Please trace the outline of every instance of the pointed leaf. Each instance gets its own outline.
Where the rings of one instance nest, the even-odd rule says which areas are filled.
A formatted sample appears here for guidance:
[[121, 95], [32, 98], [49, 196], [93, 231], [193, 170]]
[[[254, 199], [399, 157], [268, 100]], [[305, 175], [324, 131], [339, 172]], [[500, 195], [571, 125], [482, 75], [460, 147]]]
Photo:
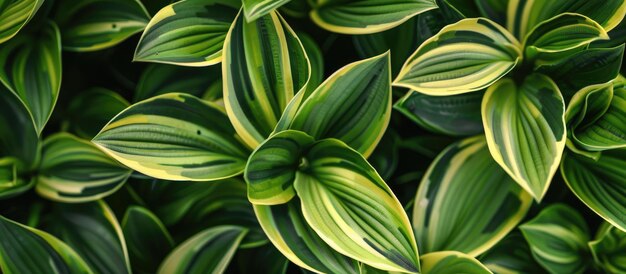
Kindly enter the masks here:
[[626, 272], [626, 251], [626, 232], [619, 229], [605, 222], [601, 226], [599, 230], [598, 237], [593, 241], [589, 242], [589, 246], [593, 255], [595, 262], [599, 264], [604, 270], [610, 273], [621, 273]]
[[211, 181], [230, 177], [240, 174], [243, 170], [249, 153], [239, 141], [224, 112], [215, 104], [203, 101], [191, 95], [179, 93], [169, 93], [134, 104], [112, 119], [93, 140], [96, 145], [108, 154], [128, 167], [152, 177], [169, 180]]
[[244, 14], [247, 22], [251, 22], [256, 20], [261, 17], [266, 15], [291, 1], [292, 0], [242, 0]]
[[110, 120], [116, 115], [129, 106], [129, 102], [117, 93], [108, 89], [102, 88], [92, 88], [74, 96], [66, 111], [67, 112], [64, 124], [65, 131], [71, 132], [82, 138], [89, 139], [93, 138], [100, 130]]
[[[141, 101], [156, 96], [174, 92], [188, 93], [197, 97], [209, 100], [221, 98], [222, 94], [221, 72], [221, 68], [217, 66], [212, 66], [204, 68], [186, 67], [162, 64], [150, 64], [142, 73], [138, 82], [136, 90], [133, 97], [133, 102]], [[213, 98], [205, 98], [205, 95], [211, 94], [214, 89], [218, 89], [217, 95]]]
[[3, 5], [0, 5], [0, 44], [5, 42], [15, 36], [29, 20], [33, 18], [39, 7], [43, 4], [44, 0], [11, 0], [7, 1], [3, 1]]
[[478, 274], [487, 274], [492, 273], [490, 270], [477, 260], [472, 257], [457, 251], [443, 251], [439, 252], [429, 253], [421, 256], [420, 260], [422, 264], [422, 274], [451, 274], [455, 273]]
[[40, 144], [38, 134], [27, 109], [17, 96], [0, 84], [0, 156], [5, 157], [13, 157], [20, 161], [21, 164], [17, 164], [24, 170], [29, 170], [35, 166], [39, 160], [40, 148]]
[[565, 145], [566, 134], [564, 117], [565, 109], [563, 99], [556, 84], [548, 77], [538, 74], [532, 74], [519, 86], [511, 79], [503, 79], [489, 88], [484, 96], [482, 106], [482, 114], [484, 127], [490, 152], [497, 163], [521, 186], [539, 202], [543, 198], [558, 167]]
[[129, 256], [133, 270], [143, 273], [155, 273], [159, 264], [174, 247], [174, 242], [166, 228], [156, 216], [146, 208], [136, 206], [132, 206], [127, 209], [122, 222], [122, 228], [128, 248]]

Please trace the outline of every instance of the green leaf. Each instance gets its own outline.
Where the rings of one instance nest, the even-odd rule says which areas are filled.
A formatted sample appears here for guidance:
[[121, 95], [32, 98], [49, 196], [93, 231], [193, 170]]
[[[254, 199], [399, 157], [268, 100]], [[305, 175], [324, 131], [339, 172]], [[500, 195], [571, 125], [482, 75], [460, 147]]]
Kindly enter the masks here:
[[35, 166], [39, 160], [40, 154], [40, 144], [38, 134], [28, 111], [19, 98], [0, 84], [0, 157], [14, 157], [21, 162], [17, 166], [29, 170]]
[[488, 19], [482, 18], [474, 18], [472, 19], [464, 19], [454, 24], [446, 26], [437, 34], [423, 43], [406, 62], [396, 79], [393, 85], [409, 88], [425, 94], [437, 96], [457, 94], [480, 90], [489, 86], [513, 69], [521, 58], [520, 43], [502, 27]]
[[538, 1], [512, 0], [508, 3], [507, 20], [507, 29], [517, 37], [521, 39], [525, 37], [534, 27], [547, 20], [564, 13], [577, 13], [588, 17], [592, 20], [600, 24], [606, 31], [610, 31], [623, 19], [626, 12], [626, 2], [619, 0], [588, 0], [583, 2], [576, 0], [544, 1]]
[[256, 20], [268, 14], [291, 1], [292, 0], [242, 0], [244, 14], [247, 22], [251, 22]]
[[0, 235], [4, 235], [0, 239], [0, 269], [5, 273], [84, 273], [94, 273], [81, 257], [70, 247], [55, 237], [43, 231], [28, 227], [0, 216]]
[[532, 204], [532, 198], [507, 175], [490, 156], [485, 138], [481, 136], [465, 139], [449, 146], [435, 159], [424, 176], [417, 193], [413, 213], [413, 223], [420, 249], [424, 253], [449, 250], [459, 251], [475, 257], [496, 244], [520, 222]]
[[292, 118], [286, 116], [291, 115], [286, 112], [281, 119], [285, 119], [284, 127], [278, 126], [276, 130], [291, 129], [302, 131], [318, 140], [326, 138], [336, 138], [342, 141], [366, 157], [370, 155], [382, 137], [389, 122], [391, 113], [391, 94], [389, 53], [384, 54], [350, 64], [340, 69], [323, 82], [303, 103]]
[[43, 223], [43, 229], [56, 236], [75, 250], [85, 261], [95, 273], [130, 273], [130, 265], [125, 240], [120, 226], [114, 214], [105, 202], [101, 200], [96, 202], [77, 204], [66, 204], [58, 203], [54, 204], [53, 210], [47, 221]]
[[98, 147], [123, 164], [137, 171], [152, 177], [169, 180], [211, 181], [236, 176], [242, 172], [249, 153], [238, 139], [224, 112], [215, 104], [203, 101], [191, 95], [179, 93], [169, 93], [134, 104], [112, 119], [93, 140]]
[[482, 114], [484, 127], [490, 152], [495, 161], [521, 186], [539, 202], [543, 198], [558, 167], [565, 146], [566, 134], [564, 117], [565, 109], [563, 99], [556, 84], [549, 78], [540, 74], [532, 74], [525, 78], [522, 84], [518, 86], [512, 79], [506, 78], [496, 83], [488, 89], [483, 99], [482, 108]]
[[421, 256], [420, 259], [422, 265], [421, 269], [423, 274], [451, 274], [455, 273], [478, 274], [485, 274], [492, 273], [491, 271], [477, 260], [470, 256], [457, 251], [443, 251], [439, 252], [429, 253]]
[[61, 51], [59, 30], [54, 22], [48, 20], [39, 31], [32, 33], [24, 33], [16, 37], [9, 42], [0, 45], [0, 81], [12, 92], [17, 95], [27, 108], [34, 122], [37, 132], [41, 133], [53, 110], [57, 100], [61, 82]]
[[626, 232], [619, 229], [605, 222], [600, 227], [598, 235], [594, 241], [589, 242], [590, 249], [596, 263], [600, 265], [604, 270], [610, 273], [621, 273], [626, 272], [626, 251]]
[[291, 17], [299, 18], [303, 18], [307, 17], [311, 9], [311, 4], [309, 0], [290, 0], [280, 7], [280, 12], [287, 15]]
[[483, 17], [489, 18], [495, 22], [501, 25], [505, 25], [506, 21], [507, 10], [508, 6], [509, 0], [475, 0], [478, 9]]
[[238, 5], [235, 1], [227, 0], [183, 0], [164, 7], [151, 19], [143, 33], [134, 54], [134, 61], [154, 62], [186, 66], [207, 66], [219, 63], [222, 59], [222, 48], [227, 32], [237, 13]]
[[71, 51], [95, 51], [115, 46], [133, 35], [143, 30], [148, 23], [150, 17], [145, 8], [139, 0], [61, 0], [58, 6], [63, 8], [58, 9], [54, 19], [59, 25], [62, 33], [63, 49]]
[[532, 273], [534, 274], [547, 273], [534, 259], [529, 246], [522, 234], [519, 231], [515, 230], [502, 239], [496, 245], [481, 256], [480, 261], [488, 268], [495, 273], [502, 274], [515, 274]]
[[[272, 12], [267, 15], [249, 23], [245, 22], [241, 13], [232, 25], [224, 44], [224, 61], [222, 65], [224, 80], [224, 103], [230, 120], [237, 132], [249, 147], [254, 149], [272, 133], [287, 105], [297, 93], [304, 91], [311, 76], [311, 67], [305, 51], [299, 39], [283, 18], [276, 12]], [[303, 100], [301, 95], [294, 100]], [[299, 106], [299, 101], [293, 103]]]
[[[186, 67], [162, 64], [150, 64], [142, 73], [139, 79], [133, 98], [134, 103], [140, 101], [156, 96], [172, 92], [178, 92], [187, 93], [200, 98], [211, 100], [221, 98], [222, 94], [221, 75], [221, 69], [216, 66], [212, 66], [204, 68]], [[211, 95], [213, 89], [219, 90], [217, 96], [210, 98], [205, 98], [205, 95]]]
[[300, 40], [308, 58], [311, 65], [311, 75], [307, 84], [307, 88], [305, 93], [308, 95], [316, 89], [322, 82], [324, 78], [324, 66], [325, 64], [323, 54], [321, 49], [317, 43], [310, 35], [305, 32], [299, 32], [297, 35]]
[[481, 113], [481, 101], [485, 92], [477, 92], [447, 96], [433, 96], [427, 95], [413, 91], [409, 91], [402, 99], [395, 103], [394, 108], [419, 125], [433, 132], [455, 136], [472, 135], [482, 133], [483, 127]]
[[344, 1], [340, 0], [327, 0], [319, 3], [313, 10], [310, 15], [312, 20], [319, 26], [329, 31], [347, 34], [365, 34], [379, 32], [389, 29], [399, 25], [413, 17], [423, 12], [437, 8], [437, 6], [434, 0], [395, 0], [391, 1], [363, 0]]
[[207, 229], [195, 235], [181, 244], [172, 252], [167, 257], [162, 263], [157, 272], [162, 274], [169, 273], [224, 273], [239, 244], [245, 235], [247, 230], [241, 227], [224, 225]]
[[139, 206], [131, 206], [127, 209], [122, 222], [122, 230], [125, 237], [129, 252], [129, 256], [133, 270], [142, 273], [155, 273], [159, 264], [174, 247], [174, 242], [167, 230], [158, 218], [151, 212], [147, 209]]
[[562, 204], [552, 204], [544, 209], [533, 219], [519, 227], [530, 246], [533, 255], [538, 262], [545, 268], [552, 273], [582, 273], [588, 265], [586, 260], [590, 257], [587, 253], [587, 244], [589, 236], [589, 231], [583, 217], [576, 211], [570, 207]]
[[20, 161], [12, 157], [6, 157], [4, 158], [0, 158], [0, 200], [10, 198], [18, 195], [27, 191], [33, 187], [35, 183], [35, 180], [31, 179], [30, 180], [22, 178], [18, 173], [18, 171], [22, 165]]
[[626, 164], [626, 150], [620, 149], [603, 151], [597, 162], [587, 157], [578, 155], [574, 153], [566, 153], [561, 165], [561, 173], [567, 184], [577, 197], [591, 209], [608, 222], [626, 232], [626, 220], [623, 215], [626, 210], [624, 202], [626, 199], [626, 171], [624, 167]]
[[66, 119], [63, 125], [65, 130], [73, 133], [82, 138], [89, 139], [93, 138], [107, 122], [120, 112], [129, 106], [129, 102], [117, 93], [108, 89], [102, 88], [91, 88], [73, 97], [66, 111]]
[[302, 211], [306, 221], [326, 243], [339, 252], [374, 267], [389, 271], [418, 272], [417, 248], [409, 220], [400, 203], [387, 185], [360, 154], [337, 139], [327, 139], [314, 143], [307, 151], [296, 175], [294, 187], [301, 201]]
[[1, 2], [0, 6], [0, 45], [13, 37], [14, 37], [35, 14], [44, 1], [45, 0], [9, 0]]
[[242, 249], [238, 250], [234, 262], [238, 262], [239, 273], [263, 273], [282, 274], [286, 274], [289, 262], [272, 244], [268, 244], [251, 249]]

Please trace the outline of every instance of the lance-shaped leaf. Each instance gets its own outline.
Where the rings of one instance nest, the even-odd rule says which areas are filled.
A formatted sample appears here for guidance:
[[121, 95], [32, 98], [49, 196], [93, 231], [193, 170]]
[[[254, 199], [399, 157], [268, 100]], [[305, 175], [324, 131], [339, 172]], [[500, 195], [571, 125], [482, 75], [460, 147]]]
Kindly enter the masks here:
[[492, 272], [480, 262], [474, 258], [466, 254], [456, 251], [443, 251], [439, 252], [435, 252], [426, 254], [421, 256], [420, 259], [422, 265], [421, 269], [421, 273], [426, 274], [451, 274], [455, 273], [478, 274], [488, 274]]
[[320, 47], [317, 43], [310, 35], [305, 32], [299, 32], [298, 37], [302, 44], [311, 65], [311, 75], [307, 84], [306, 92], [306, 96], [302, 98], [308, 97], [308, 94], [315, 90], [324, 79], [324, 57], [322, 51]]
[[96, 135], [109, 120], [129, 106], [128, 102], [116, 92], [103, 88], [92, 88], [81, 93], [75, 96], [70, 103], [66, 111], [66, 119], [63, 125], [65, 130], [73, 133], [82, 138], [91, 139]]
[[[287, 118], [291, 123], [285, 123], [289, 129], [302, 131], [318, 140], [326, 138], [337, 138], [366, 157], [370, 155], [382, 137], [389, 122], [391, 113], [391, 88], [390, 83], [391, 75], [389, 54], [385, 53], [371, 58], [349, 64], [336, 72], [323, 82], [302, 104], [292, 119]], [[289, 114], [285, 112], [283, 119]], [[280, 129], [280, 124], [276, 129]]]
[[587, 248], [587, 243], [589, 239], [589, 231], [586, 222], [579, 213], [570, 207], [562, 204], [554, 204], [544, 208], [534, 219], [519, 226], [522, 232], [529, 244], [533, 255], [538, 262], [551, 273], [582, 273], [588, 265], [587, 262], [590, 258]]
[[499, 241], [496, 245], [481, 256], [479, 260], [488, 268], [495, 273], [502, 274], [508, 273], [513, 274], [531, 273], [538, 274], [542, 274], [547, 272], [533, 259], [530, 247], [523, 236], [519, 231], [515, 230]]
[[4, 235], [0, 239], [0, 269], [5, 273], [62, 273], [66, 274], [73, 273], [93, 273], [92, 271], [82, 258], [70, 247], [55, 237], [43, 231], [28, 227], [0, 216], [0, 235]]
[[128, 248], [132, 269], [141, 273], [155, 273], [159, 264], [174, 247], [174, 241], [165, 227], [159, 219], [151, 212], [145, 208], [137, 206], [132, 206], [127, 209], [122, 222], [122, 229]]
[[48, 21], [40, 30], [34, 33], [25, 33], [0, 46], [0, 81], [12, 92], [17, 95], [27, 108], [34, 122], [36, 129], [40, 133], [48, 120], [56, 103], [61, 83], [61, 44], [59, 30], [54, 22]]
[[251, 22], [256, 20], [261, 17], [266, 15], [291, 1], [291, 0], [242, 0], [243, 9], [247, 22]]
[[596, 239], [593, 241], [589, 242], [590, 249], [596, 263], [600, 265], [604, 270], [610, 273], [622, 273], [626, 272], [626, 251], [626, 232], [619, 229], [605, 222], [600, 227]]
[[446, 26], [437, 34], [423, 43], [406, 62], [396, 79], [393, 85], [409, 88], [425, 94], [437, 96], [457, 94], [480, 90], [489, 86], [512, 70], [521, 58], [520, 43], [502, 27], [486, 18], [463, 19], [455, 24]]
[[139, 0], [63, 0], [59, 2], [59, 7], [55, 16], [55, 21], [59, 24], [62, 35], [63, 49], [73, 51], [93, 51], [111, 47], [120, 43], [128, 38], [144, 29], [150, 19], [150, 17], [143, 5]]
[[413, 223], [421, 252], [425, 253], [449, 250], [459, 251], [475, 257], [495, 245], [520, 222], [532, 204], [532, 198], [507, 175], [490, 156], [484, 136], [469, 138], [449, 146], [436, 158], [424, 176], [418, 190], [413, 211]]
[[399, 25], [413, 17], [423, 12], [437, 8], [437, 5], [434, 0], [396, 0], [390, 1], [368, 0], [355, 0], [351, 1], [333, 0], [320, 1], [310, 14], [313, 21], [319, 26], [329, 31], [347, 34], [364, 34], [380, 32], [394, 27]]
[[134, 60], [139, 61], [163, 63], [187, 66], [206, 66], [219, 63], [222, 59], [222, 48], [227, 32], [237, 13], [238, 5], [236, 1], [226, 0], [184, 0], [169, 5], [163, 8], [151, 19], [143, 33], [135, 51]]
[[169, 180], [211, 181], [230, 177], [240, 174], [243, 170], [249, 153], [239, 140], [226, 115], [216, 104], [203, 101], [191, 95], [179, 93], [169, 93], [134, 104], [112, 119], [92, 141], [108, 154], [128, 167], [152, 177]]
[[567, 153], [564, 157], [560, 168], [562, 176], [569, 187], [579, 199], [600, 216], [613, 225], [626, 232], [626, 220], [623, 213], [626, 212], [626, 205], [624, 202], [626, 198], [626, 169], [623, 168], [626, 164], [626, 149], [617, 149], [612, 150], [603, 151], [600, 157], [595, 161], [587, 157], [578, 155], [574, 153]]
[[14, 37], [29, 20], [33, 18], [39, 7], [43, 4], [44, 0], [26, 0], [20, 1], [18, 0], [14, 1], [3, 1], [0, 5], [0, 44]]
[[111, 194], [122, 186], [132, 171], [122, 166], [91, 143], [66, 133], [60, 133], [47, 138], [44, 142], [42, 152], [42, 161], [36, 187], [36, 191], [44, 197], [57, 201], [74, 203], [98, 200]]
[[101, 200], [95, 202], [79, 204], [68, 204], [56, 203], [53, 208], [51, 218], [47, 221], [43, 223], [43, 229], [56, 236], [75, 250], [85, 261], [95, 273], [131, 273], [126, 245], [121, 228], [114, 214], [105, 202]]
[[508, 3], [507, 18], [507, 29], [517, 37], [521, 39], [531, 32], [534, 27], [545, 21], [563, 13], [576, 13], [581, 14], [600, 24], [606, 31], [609, 31], [619, 24], [626, 13], [626, 2], [619, 0], [589, 0], [582, 2], [575, 0], [547, 1], [535, 0], [528, 1], [522, 0], [513, 0]]
[[204, 68], [186, 67], [162, 64], [150, 64], [142, 73], [138, 82], [133, 98], [134, 103], [140, 101], [156, 96], [168, 93], [175, 92], [187, 93], [206, 100], [212, 101], [222, 97], [221, 68], [217, 66], [212, 66]]
[[[271, 13], [255, 21], [247, 23], [241, 13], [234, 21], [224, 44], [224, 61], [222, 65], [224, 81], [224, 101], [228, 116], [238, 133], [249, 147], [255, 148], [272, 133], [287, 105], [297, 93], [305, 89], [311, 75], [311, 67], [305, 51], [298, 37], [277, 12]], [[295, 101], [303, 100], [302, 96], [297, 96]], [[296, 108], [300, 102], [294, 102]]]
[[326, 139], [313, 144], [306, 153], [295, 179], [294, 187], [301, 201], [303, 215], [307, 222], [326, 243], [339, 252], [364, 263], [383, 270], [409, 272], [414, 273], [419, 271], [418, 253], [414, 235], [407, 216], [400, 203], [391, 190], [364, 158], [356, 151], [337, 139]]
[[0, 157], [13, 157], [21, 162], [17, 166], [25, 170], [29, 170], [35, 166], [39, 160], [40, 152], [40, 144], [38, 134], [27, 109], [17, 96], [0, 84], [0, 133]]
[[236, 250], [247, 231], [246, 229], [241, 227], [224, 225], [206, 229], [190, 238], [181, 244], [172, 251], [162, 263], [157, 272], [161, 274], [172, 273], [223, 273], [226, 269]]
[[542, 199], [559, 164], [565, 146], [566, 134], [564, 117], [565, 109], [563, 99], [556, 84], [548, 77], [538, 74], [532, 74], [526, 78], [519, 87], [512, 79], [503, 79], [489, 88], [484, 96], [482, 106], [482, 114], [484, 127], [490, 153], [495, 160], [512, 178], [538, 201]]
[[395, 103], [394, 108], [402, 113], [417, 124], [433, 132], [456, 136], [459, 135], [472, 135], [481, 133], [483, 129], [481, 113], [481, 101], [485, 92], [478, 92], [446, 96], [433, 96], [422, 94], [414, 91], [410, 91], [401, 99]]

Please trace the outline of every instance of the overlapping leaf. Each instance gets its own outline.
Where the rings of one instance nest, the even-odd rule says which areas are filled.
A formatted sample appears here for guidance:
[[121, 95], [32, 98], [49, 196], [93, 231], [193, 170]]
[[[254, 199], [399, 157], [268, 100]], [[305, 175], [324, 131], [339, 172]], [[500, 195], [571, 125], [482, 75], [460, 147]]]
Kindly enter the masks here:
[[251, 22], [258, 19], [263, 16], [264, 16], [276, 9], [286, 4], [292, 0], [242, 0], [243, 8], [244, 13], [247, 21]]
[[422, 273], [427, 274], [451, 274], [456, 273], [479, 274], [487, 274], [492, 273], [489, 269], [480, 263], [479, 261], [472, 257], [457, 251], [443, 251], [439, 252], [435, 252], [426, 254], [421, 256], [420, 260], [422, 264]]
[[133, 270], [143, 273], [155, 273], [159, 264], [174, 247], [174, 242], [169, 233], [157, 216], [145, 208], [137, 206], [132, 206], [127, 209], [121, 224], [128, 248], [129, 256]]
[[79, 137], [89, 139], [93, 138], [110, 119], [129, 106], [128, 102], [116, 92], [103, 88], [92, 88], [81, 93], [73, 98], [67, 109], [66, 119], [64, 122], [64, 129], [75, 134]]
[[626, 232], [624, 232], [606, 222], [601, 225], [597, 236], [594, 241], [589, 242], [589, 247], [596, 263], [597, 263], [606, 271], [612, 273], [620, 273], [626, 271], [626, 253], [623, 251], [626, 250]]
[[205, 68], [186, 67], [180, 66], [160, 64], [150, 64], [142, 73], [140, 77], [132, 100], [136, 102], [160, 95], [173, 92], [187, 93], [206, 100], [214, 101], [222, 97], [221, 69], [216, 66], [212, 66]]
[[38, 133], [28, 111], [18, 97], [4, 87], [0, 85], [0, 130], [3, 134], [0, 134], [0, 156], [5, 157], [13, 157], [21, 162], [16, 165], [21, 167], [25, 170], [29, 170], [35, 166], [39, 160], [40, 148]]
[[480, 261], [488, 268], [495, 273], [501, 274], [508, 273], [513, 274], [532, 273], [536, 274], [547, 273], [534, 259], [531, 252], [530, 247], [521, 233], [517, 230], [510, 233], [504, 238], [497, 243], [494, 247], [489, 250], [480, 257]]
[[3, 1], [0, 5], [0, 44], [5, 42], [15, 36], [29, 20], [33, 18], [39, 7], [43, 4], [44, 0], [9, 0], [7, 1]]

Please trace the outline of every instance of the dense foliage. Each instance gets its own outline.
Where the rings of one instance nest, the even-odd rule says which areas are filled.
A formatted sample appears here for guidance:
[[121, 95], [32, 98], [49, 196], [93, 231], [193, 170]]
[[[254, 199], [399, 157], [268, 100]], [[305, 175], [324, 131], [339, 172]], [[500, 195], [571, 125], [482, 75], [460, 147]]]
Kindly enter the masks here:
[[626, 0], [181, 0], [0, 0], [0, 268], [2, 273], [584, 273], [626, 273], [626, 78], [620, 75], [626, 38]]

